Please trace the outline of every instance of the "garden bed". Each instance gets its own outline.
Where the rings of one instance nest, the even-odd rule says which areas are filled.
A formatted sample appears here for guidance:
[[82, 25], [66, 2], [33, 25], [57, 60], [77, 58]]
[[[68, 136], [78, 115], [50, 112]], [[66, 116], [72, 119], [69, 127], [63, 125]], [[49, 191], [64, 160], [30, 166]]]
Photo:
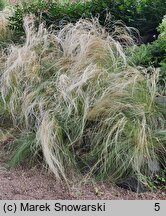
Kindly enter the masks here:
[[72, 184], [70, 190], [61, 183], [57, 183], [54, 177], [46, 173], [44, 170], [42, 171], [36, 168], [31, 169], [27, 169], [24, 167], [20, 167], [9, 171], [1, 170], [0, 173], [0, 199], [7, 200], [33, 200], [31, 199], [40, 200], [60, 200], [79, 199], [77, 200], [84, 199], [89, 200], [93, 199], [97, 200], [101, 199], [108, 200], [122, 200], [120, 199], [129, 200], [133, 200], [137, 199], [146, 200], [144, 199], [151, 200], [166, 200], [166, 195], [164, 191], [158, 190], [153, 192], [139, 193], [139, 194], [120, 188], [113, 184], [107, 182], [103, 182], [97, 183], [88, 182], [84, 185]]

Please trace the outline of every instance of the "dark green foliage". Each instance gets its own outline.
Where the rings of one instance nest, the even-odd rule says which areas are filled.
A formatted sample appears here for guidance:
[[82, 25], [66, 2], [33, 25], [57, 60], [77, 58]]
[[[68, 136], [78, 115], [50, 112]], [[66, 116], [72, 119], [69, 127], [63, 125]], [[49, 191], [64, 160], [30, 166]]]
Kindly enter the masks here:
[[43, 21], [45, 21], [47, 26], [53, 25], [57, 27], [58, 30], [64, 24], [68, 22], [73, 22], [73, 23], [77, 21], [82, 17], [83, 18], [91, 18], [91, 16], [97, 16], [99, 13], [101, 17], [101, 22], [103, 23], [106, 17], [106, 7], [107, 5], [103, 3], [102, 5], [100, 1], [92, 0], [91, 2], [87, 2], [67, 3], [64, 5], [59, 4], [55, 2], [51, 3], [40, 0], [37, 3], [35, 2], [30, 3], [26, 2], [21, 6], [20, 5], [16, 5], [15, 12], [15, 16], [10, 18], [10, 27], [15, 30], [15, 31], [18, 35], [22, 35], [24, 34], [23, 27], [23, 17], [27, 14], [34, 14], [38, 18], [37, 23]]
[[[22, 28], [23, 20], [23, 16], [30, 13], [35, 14], [38, 18], [38, 22], [42, 21], [44, 20], [49, 27], [52, 23], [53, 24], [58, 27], [67, 22], [75, 22], [82, 17], [85, 18], [91, 18], [91, 16], [98, 16], [99, 18], [100, 24], [105, 25], [105, 21], [108, 13], [111, 13], [112, 21], [117, 20], [121, 20], [125, 22], [127, 26], [131, 26], [139, 29], [142, 35], [146, 35], [150, 32], [154, 31], [161, 21], [164, 14], [166, 10], [166, 0], [155, 0], [157, 1], [149, 0], [143, 1], [123, 0], [93, 0], [85, 2], [66, 3], [65, 5], [59, 4], [55, 2], [46, 2], [42, 0], [38, 0], [38, 2], [24, 2], [22, 6], [17, 5], [15, 9], [15, 16], [10, 19], [10, 24], [11, 28], [15, 30], [18, 35], [23, 34], [23, 26]], [[111, 25], [112, 24], [107, 25], [108, 31]]]
[[[146, 66], [152, 66], [157, 67], [161, 66], [161, 62], [165, 62], [166, 58], [166, 39], [160, 38], [159, 39], [150, 44], [145, 45], [143, 44], [140, 46], [136, 47], [135, 51], [134, 49], [133, 57], [131, 61], [132, 62], [137, 65]], [[133, 53], [133, 50], [132, 51]]]
[[[119, 1], [114, 1], [115, 3], [113, 14], [115, 14], [116, 18], [118, 19], [122, 19], [128, 26], [132, 26], [140, 30], [141, 34], [144, 35], [153, 30], [158, 26], [161, 21], [161, 20], [165, 14], [166, 8], [166, 1], [164, 0], [142, 0], [138, 1], [126, 0], [117, 0]], [[120, 8], [119, 9], [119, 10], [116, 9]]]
[[155, 41], [150, 45], [149, 46], [149, 52], [151, 56], [152, 61], [154, 66], [157, 67], [161, 65], [161, 62], [165, 62], [166, 60], [166, 39], [161, 38], [161, 40], [159, 37], [159, 39]]
[[4, 1], [2, 0], [0, 0], [0, 12], [4, 7]]
[[130, 47], [129, 49], [129, 54], [128, 52], [129, 57], [130, 61], [129, 59], [130, 64], [134, 64], [139, 66], [150, 67], [148, 66], [157, 67], [155, 68], [160, 67], [159, 82], [158, 84], [159, 90], [165, 94], [166, 94], [165, 89], [164, 91], [166, 84], [166, 39], [162, 38], [160, 38], [158, 39], [152, 43], [147, 45], [143, 44], [141, 46], [137, 46], [134, 51], [134, 53], [132, 47], [130, 51]]
[[143, 44], [140, 46], [136, 46], [133, 51], [133, 47], [132, 47], [127, 50], [127, 54], [129, 57], [129, 63], [132, 65], [146, 66], [146, 67], [152, 65], [152, 59], [153, 57], [150, 51], [151, 44], [146, 44], [148, 45]]

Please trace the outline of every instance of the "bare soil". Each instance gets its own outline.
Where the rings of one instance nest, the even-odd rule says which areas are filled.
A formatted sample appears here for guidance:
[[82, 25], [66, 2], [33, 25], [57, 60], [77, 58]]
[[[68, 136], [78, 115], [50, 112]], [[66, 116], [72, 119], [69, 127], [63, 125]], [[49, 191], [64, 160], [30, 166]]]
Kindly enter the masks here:
[[54, 177], [50, 174], [46, 173], [46, 171], [37, 168], [25, 169], [25, 167], [20, 167], [16, 169], [6, 170], [1, 167], [0, 174], [0, 199], [13, 200], [55, 200], [59, 199], [63, 200], [70, 199], [70, 200], [75, 199], [95, 199], [116, 200], [123, 199], [127, 200], [140, 199], [146, 199], [151, 200], [155, 199], [166, 200], [166, 194], [159, 190], [155, 192], [150, 192], [142, 193], [138, 194], [118, 187], [117, 186], [107, 182], [97, 183], [88, 182], [85, 184], [80, 185], [76, 184], [77, 185], [71, 185], [70, 189], [62, 183], [57, 182]]

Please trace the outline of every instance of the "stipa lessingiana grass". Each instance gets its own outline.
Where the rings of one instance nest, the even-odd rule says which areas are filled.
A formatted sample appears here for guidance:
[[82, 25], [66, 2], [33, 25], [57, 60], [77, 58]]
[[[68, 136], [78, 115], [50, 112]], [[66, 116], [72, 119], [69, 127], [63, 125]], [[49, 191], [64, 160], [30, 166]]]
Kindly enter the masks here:
[[10, 39], [11, 35], [11, 32], [9, 28], [9, 17], [12, 16], [13, 12], [12, 9], [8, 8], [4, 8], [1, 12], [0, 10], [0, 42], [2, 42], [8, 39]]
[[[73, 175], [83, 174], [87, 177], [95, 176], [100, 179], [107, 178], [115, 181], [129, 175], [135, 175], [138, 177], [143, 177], [147, 175], [152, 175], [160, 169], [160, 162], [157, 151], [159, 149], [165, 151], [163, 137], [161, 140], [161, 133], [164, 134], [165, 120], [159, 107], [155, 104], [154, 99], [156, 91], [156, 81], [159, 74], [154, 70], [152, 76], [146, 77], [139, 72], [136, 68], [128, 66], [126, 57], [123, 48], [120, 44], [120, 34], [117, 41], [101, 27], [96, 19], [91, 20], [81, 20], [74, 24], [68, 24], [59, 31], [53, 32], [46, 30], [42, 23], [36, 32], [34, 26], [34, 16], [25, 17], [24, 26], [26, 34], [26, 42], [21, 46], [16, 46], [12, 45], [9, 50], [9, 54], [5, 63], [5, 68], [1, 78], [1, 95], [5, 109], [9, 111], [15, 126], [25, 129], [30, 134], [35, 134], [33, 143], [35, 147], [30, 149], [37, 149], [42, 150], [45, 161], [58, 179], [71, 179]], [[129, 35], [123, 36], [123, 42], [126, 38], [125, 45], [133, 42]], [[156, 134], [160, 131], [160, 137]], [[118, 33], [116, 29], [116, 38]]]
[[5, 38], [7, 34], [7, 28], [8, 22], [6, 17], [4, 13], [5, 12], [0, 12], [0, 38], [1, 40]]

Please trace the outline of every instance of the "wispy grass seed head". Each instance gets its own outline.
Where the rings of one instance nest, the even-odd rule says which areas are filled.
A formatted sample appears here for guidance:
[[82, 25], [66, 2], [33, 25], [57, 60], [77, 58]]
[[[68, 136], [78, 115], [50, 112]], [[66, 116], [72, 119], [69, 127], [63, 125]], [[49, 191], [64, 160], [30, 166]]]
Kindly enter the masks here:
[[101, 178], [108, 178], [115, 180], [122, 178], [126, 175], [133, 174], [139, 176], [153, 174], [155, 169], [153, 169], [151, 164], [158, 164], [158, 156], [156, 153], [157, 146], [162, 146], [162, 140], [158, 137], [154, 137], [154, 132], [159, 129], [164, 129], [165, 121], [161, 112], [158, 112], [158, 108], [154, 101], [154, 96], [156, 92], [156, 82], [157, 72], [153, 77], [145, 78], [138, 69], [128, 66], [123, 46], [112, 36], [118, 33], [109, 34], [101, 27], [96, 19], [91, 21], [82, 19], [75, 24], [69, 24], [57, 32], [51, 32], [45, 28], [42, 23], [36, 32], [34, 28], [33, 17], [27, 17], [23, 20], [26, 33], [26, 42], [21, 46], [11, 46], [9, 54], [5, 63], [5, 69], [1, 77], [1, 95], [9, 110], [16, 125], [20, 124], [29, 131], [33, 131], [36, 135], [36, 144], [38, 148], [42, 149], [45, 160], [57, 178], [67, 179], [70, 175], [69, 170], [79, 173], [82, 165], [88, 176], [95, 175]]

